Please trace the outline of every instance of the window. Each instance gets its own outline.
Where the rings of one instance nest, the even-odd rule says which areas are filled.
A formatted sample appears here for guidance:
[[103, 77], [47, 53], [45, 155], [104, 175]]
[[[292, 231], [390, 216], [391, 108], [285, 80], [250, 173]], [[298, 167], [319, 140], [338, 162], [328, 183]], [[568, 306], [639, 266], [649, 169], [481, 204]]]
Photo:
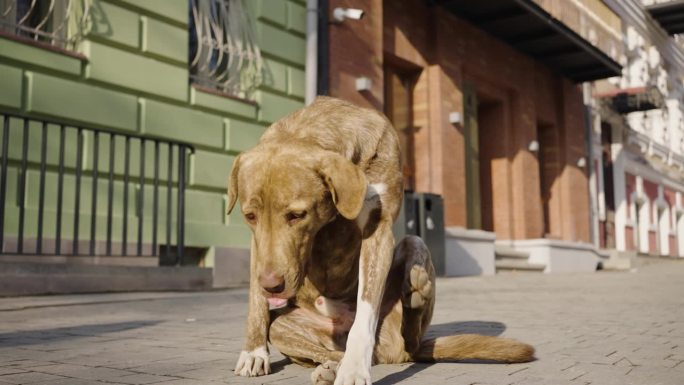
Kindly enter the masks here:
[[78, 42], [83, 35], [88, 20], [90, 8], [90, 0], [0, 0], [0, 34], [11, 35], [56, 47], [69, 50], [74, 50]]
[[249, 98], [262, 81], [262, 60], [260, 50], [256, 44], [250, 19], [244, 8], [242, 0], [190, 0], [189, 37], [189, 67], [190, 81], [195, 87], [211, 89], [242, 98]]

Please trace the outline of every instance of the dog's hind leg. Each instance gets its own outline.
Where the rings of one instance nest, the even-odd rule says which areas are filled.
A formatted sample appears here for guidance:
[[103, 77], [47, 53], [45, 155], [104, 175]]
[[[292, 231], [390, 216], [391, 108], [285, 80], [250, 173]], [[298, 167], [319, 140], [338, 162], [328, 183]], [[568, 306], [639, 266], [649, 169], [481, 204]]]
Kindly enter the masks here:
[[337, 347], [341, 345], [335, 340], [346, 337], [344, 331], [338, 330], [337, 325], [329, 318], [321, 315], [314, 311], [301, 308], [297, 308], [280, 314], [272, 323], [269, 330], [269, 340], [280, 352], [298, 364], [306, 366], [313, 366], [330, 361], [340, 361], [344, 353]]
[[382, 309], [377, 342], [374, 353], [376, 363], [400, 363], [412, 360], [413, 353], [417, 351], [431, 319], [434, 302], [434, 284], [435, 276], [431, 261], [429, 252], [423, 241], [417, 237], [406, 237], [396, 246], [393, 257], [392, 267], [388, 275]]
[[403, 309], [402, 330], [407, 352], [412, 355], [418, 350], [422, 339], [431, 321], [435, 299], [435, 273], [429, 250], [421, 238], [414, 236], [408, 236], [401, 240], [395, 249], [395, 260], [403, 261], [402, 300]]

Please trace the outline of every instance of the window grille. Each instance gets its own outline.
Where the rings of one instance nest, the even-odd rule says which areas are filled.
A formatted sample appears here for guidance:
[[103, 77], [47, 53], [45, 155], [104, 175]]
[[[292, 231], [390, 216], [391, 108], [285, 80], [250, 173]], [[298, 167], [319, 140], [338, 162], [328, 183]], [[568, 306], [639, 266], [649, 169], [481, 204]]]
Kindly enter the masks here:
[[189, 62], [190, 82], [196, 85], [213, 89], [235, 96], [243, 98], [250, 98], [253, 92], [262, 83], [262, 57], [254, 36], [251, 21], [243, 6], [242, 0], [190, 0], [189, 37]]
[[88, 25], [92, 0], [0, 0], [0, 32], [6, 34], [13, 35], [67, 50], [74, 50], [77, 44], [85, 33]]

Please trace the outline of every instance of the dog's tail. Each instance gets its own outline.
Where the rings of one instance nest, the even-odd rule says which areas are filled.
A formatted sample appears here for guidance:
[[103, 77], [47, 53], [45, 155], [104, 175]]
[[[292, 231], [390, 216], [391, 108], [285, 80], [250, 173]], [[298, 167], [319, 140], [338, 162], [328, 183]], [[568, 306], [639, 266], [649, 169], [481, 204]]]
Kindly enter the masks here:
[[532, 360], [534, 355], [534, 348], [527, 344], [512, 339], [472, 334], [457, 335], [438, 337], [434, 339], [429, 339], [422, 341], [420, 348], [413, 358], [419, 362], [448, 361], [473, 359], [511, 363], [527, 362]]

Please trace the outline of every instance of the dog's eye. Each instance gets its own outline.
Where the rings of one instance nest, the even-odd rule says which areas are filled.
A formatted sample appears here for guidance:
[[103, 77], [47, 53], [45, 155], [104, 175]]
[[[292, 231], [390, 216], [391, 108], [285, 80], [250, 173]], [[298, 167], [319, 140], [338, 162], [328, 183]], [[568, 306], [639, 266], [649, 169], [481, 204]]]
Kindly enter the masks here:
[[289, 224], [293, 224], [299, 221], [305, 217], [306, 216], [306, 212], [304, 211], [302, 212], [289, 212], [286, 216], [286, 220]]
[[244, 215], [247, 221], [252, 224], [256, 222], [256, 215], [253, 213], [247, 213]]

